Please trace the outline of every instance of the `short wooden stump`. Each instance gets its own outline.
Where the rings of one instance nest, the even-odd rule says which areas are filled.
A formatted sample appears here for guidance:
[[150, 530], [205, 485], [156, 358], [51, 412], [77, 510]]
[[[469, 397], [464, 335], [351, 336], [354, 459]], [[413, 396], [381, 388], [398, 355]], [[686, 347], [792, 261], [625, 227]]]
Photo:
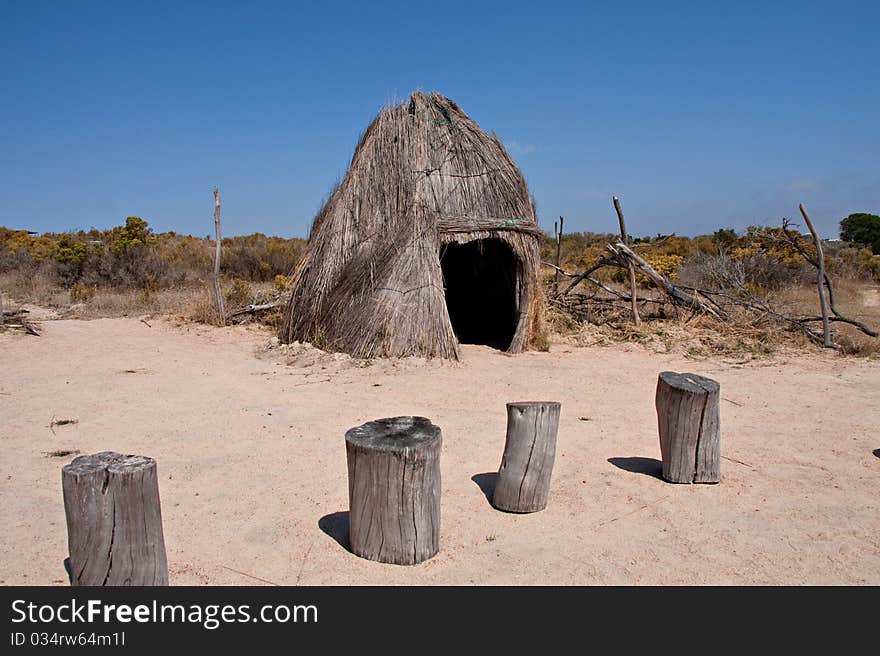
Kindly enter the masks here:
[[168, 571], [161, 516], [156, 461], [148, 457], [107, 452], [80, 456], [62, 468], [62, 489], [67, 523], [71, 585], [78, 586], [163, 586], [168, 584]]
[[655, 398], [662, 458], [662, 475], [665, 480], [676, 483], [718, 483], [720, 479], [720, 421], [719, 412], [720, 384], [714, 380], [694, 374], [667, 371], [659, 374]]
[[374, 420], [348, 430], [345, 436], [348, 469], [349, 495], [350, 546], [353, 553], [367, 559], [391, 564], [414, 565], [432, 557], [439, 551], [441, 479], [440, 473], [441, 429], [425, 417], [404, 416]]
[[561, 408], [560, 402], [535, 402], [507, 403], [507, 430], [504, 451], [496, 482], [492, 504], [498, 509], [510, 512], [527, 513], [544, 509], [548, 501], [551, 476], [555, 458], [556, 440]]

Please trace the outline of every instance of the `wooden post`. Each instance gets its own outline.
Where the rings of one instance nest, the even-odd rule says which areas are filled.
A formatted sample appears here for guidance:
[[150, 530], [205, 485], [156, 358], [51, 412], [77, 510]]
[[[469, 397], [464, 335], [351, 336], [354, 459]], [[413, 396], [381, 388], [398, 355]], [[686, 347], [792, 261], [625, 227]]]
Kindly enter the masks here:
[[348, 469], [350, 521], [350, 547], [355, 554], [370, 560], [403, 565], [417, 564], [436, 555], [439, 549], [441, 479], [440, 474], [441, 429], [423, 417], [404, 416], [375, 420], [348, 430], [345, 436]]
[[825, 287], [825, 280], [826, 276], [825, 271], [823, 247], [816, 231], [807, 213], [803, 204], [799, 204], [799, 208], [812, 237], [817, 250], [818, 270], [818, 282], [817, 282], [823, 326], [823, 348], [835, 348], [831, 335], [828, 311], [828, 304]]
[[714, 380], [693, 374], [666, 371], [659, 374], [655, 400], [658, 419], [663, 478], [673, 483], [716, 483], [720, 481], [720, 420], [719, 413], [720, 385]]
[[221, 207], [219, 189], [215, 186], [214, 190], [215, 206], [214, 218], [216, 238], [215, 258], [213, 276], [213, 294], [215, 298], [215, 303], [217, 307], [220, 324], [225, 326], [226, 320], [225, 304], [220, 283], [221, 232], [220, 223], [220, 209]]
[[517, 402], [507, 404], [508, 421], [505, 446], [493, 496], [493, 505], [500, 510], [521, 513], [540, 511], [547, 506], [551, 476], [555, 458], [556, 439], [561, 408], [560, 402]]
[[561, 259], [561, 240], [563, 229], [564, 219], [561, 215], [559, 218], [559, 227], [557, 232], [556, 222], [554, 222], [554, 230], [556, 242], [556, 270], [554, 284], [554, 291], [557, 295], [559, 290]]
[[[628, 267], [631, 296], [631, 308], [635, 327], [639, 326], [641, 322], [637, 305], [637, 294], [635, 272], [634, 266], [632, 262], [628, 260]], [[618, 198], [613, 195], [613, 203], [618, 217], [621, 240], [625, 245], [629, 245], [626, 229], [624, 216]]]
[[62, 487], [67, 522], [71, 584], [75, 586], [163, 586], [168, 584], [168, 571], [161, 516], [156, 463], [152, 458], [107, 452], [80, 456], [62, 469]]

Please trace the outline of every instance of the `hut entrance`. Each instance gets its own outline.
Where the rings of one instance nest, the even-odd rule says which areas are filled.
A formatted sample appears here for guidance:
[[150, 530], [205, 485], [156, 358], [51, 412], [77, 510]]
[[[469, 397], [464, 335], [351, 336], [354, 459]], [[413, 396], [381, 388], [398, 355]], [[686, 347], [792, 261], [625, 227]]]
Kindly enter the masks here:
[[462, 244], [451, 242], [441, 246], [440, 261], [444, 283], [446, 304], [454, 332], [460, 343], [484, 344], [504, 351], [509, 348], [517, 327], [519, 317], [517, 285], [518, 277], [518, 261], [510, 247], [500, 239], [482, 239]]

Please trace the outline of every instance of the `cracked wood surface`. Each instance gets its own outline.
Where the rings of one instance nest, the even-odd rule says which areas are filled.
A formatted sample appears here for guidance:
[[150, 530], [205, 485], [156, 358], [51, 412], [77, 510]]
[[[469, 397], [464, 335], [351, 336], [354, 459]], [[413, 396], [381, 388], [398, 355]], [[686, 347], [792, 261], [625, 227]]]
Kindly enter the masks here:
[[560, 402], [521, 402], [507, 404], [508, 420], [505, 446], [493, 496], [493, 505], [500, 510], [522, 513], [539, 511], [547, 506], [551, 476], [555, 458], [556, 440], [561, 407]]
[[348, 430], [345, 438], [348, 464], [350, 544], [351, 550], [361, 557], [381, 562], [405, 565], [416, 564], [437, 555], [439, 547], [441, 476], [440, 472], [441, 430], [424, 417], [403, 416], [372, 421]]
[[62, 469], [62, 485], [68, 532], [70, 580], [74, 586], [155, 586], [168, 584], [168, 570], [162, 525], [156, 463], [154, 459], [142, 456], [121, 454], [107, 451], [78, 457]]
[[720, 385], [714, 380], [694, 374], [665, 371], [659, 374], [655, 400], [662, 460], [662, 471], [664, 480], [677, 483], [716, 483], [720, 481]]

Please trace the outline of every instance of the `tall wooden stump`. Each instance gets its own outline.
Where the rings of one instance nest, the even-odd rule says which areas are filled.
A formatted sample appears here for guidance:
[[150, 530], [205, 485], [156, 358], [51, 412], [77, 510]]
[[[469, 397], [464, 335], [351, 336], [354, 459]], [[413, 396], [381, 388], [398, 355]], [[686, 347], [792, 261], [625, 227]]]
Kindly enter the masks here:
[[539, 511], [547, 506], [551, 476], [555, 458], [556, 439], [561, 408], [560, 402], [519, 402], [506, 404], [508, 415], [506, 441], [493, 498], [493, 504], [496, 508], [511, 512], [525, 513]]
[[163, 586], [168, 584], [168, 571], [161, 516], [156, 463], [152, 458], [108, 452], [77, 457], [62, 469], [63, 496], [67, 521], [71, 582], [74, 586]]
[[405, 416], [375, 420], [349, 430], [345, 434], [348, 467], [350, 514], [350, 547], [355, 554], [368, 559], [388, 563], [407, 565], [417, 564], [437, 554], [439, 547], [441, 478], [439, 465], [442, 439], [441, 429], [423, 417]]
[[666, 371], [659, 374], [656, 395], [656, 407], [658, 418], [663, 478], [669, 482], [682, 483], [716, 483], [720, 481], [720, 423], [719, 412], [720, 386], [716, 381], [699, 375]]

